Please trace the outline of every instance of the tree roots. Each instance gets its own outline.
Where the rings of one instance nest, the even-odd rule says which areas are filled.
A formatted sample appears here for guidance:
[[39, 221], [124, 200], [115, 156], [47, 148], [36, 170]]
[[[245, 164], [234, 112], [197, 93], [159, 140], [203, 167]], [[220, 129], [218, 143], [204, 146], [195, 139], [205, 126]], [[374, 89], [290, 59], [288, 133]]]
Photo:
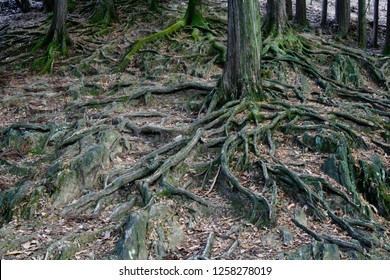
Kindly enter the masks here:
[[[214, 209], [209, 196], [225, 194], [238, 202], [234, 209], [244, 215], [246, 221], [261, 229], [272, 230], [280, 225], [280, 212], [286, 212], [293, 224], [317, 241], [335, 244], [345, 251], [353, 250], [368, 256], [371, 249], [389, 249], [385, 226], [379, 226], [381, 218], [366, 200], [367, 193], [359, 194], [359, 188], [372, 181], [375, 194], [385, 197], [379, 187], [385, 180], [374, 181], [376, 175], [367, 168], [360, 177], [358, 159], [369, 161], [373, 147], [381, 156], [388, 148], [389, 78], [388, 59], [378, 60], [340, 46], [324, 44], [320, 46], [312, 39], [288, 35], [285, 40], [278, 38], [266, 42], [263, 55], [263, 89], [269, 97], [269, 101], [233, 100], [220, 106], [221, 99], [213, 84], [187, 83], [169, 87], [149, 87], [107, 97], [68, 105], [67, 110], [69, 114], [83, 113], [91, 107], [105, 107], [115, 104], [127, 104], [131, 100], [144, 100], [151, 95], [186, 94], [190, 89], [202, 94], [210, 92], [199, 113], [188, 124], [167, 126], [140, 124], [128, 118], [139, 117], [169, 118], [168, 114], [153, 112], [124, 113], [120, 116], [111, 112], [97, 113], [82, 125], [78, 122], [64, 128], [63, 136], [52, 139], [53, 156], [76, 154], [78, 158], [72, 164], [55, 162], [48, 170], [59, 170], [54, 177], [50, 177], [50, 172], [37, 183], [35, 195], [43, 195], [55, 202], [59, 189], [66, 188], [66, 182], [81, 183], [89, 178], [85, 175], [97, 171], [102, 178], [94, 189], [74, 194], [72, 202], [61, 206], [61, 216], [65, 218], [87, 215], [98, 217], [111, 199], [121, 206], [111, 212], [127, 214], [117, 220], [108, 229], [125, 230], [123, 246], [131, 246], [121, 252], [129, 252], [137, 246], [146, 248], [146, 231], [148, 220], [156, 214], [152, 211], [160, 197], [172, 197], [184, 203], [190, 201], [209, 209]], [[144, 152], [129, 166], [123, 169], [106, 169], [92, 164], [85, 151], [92, 147], [103, 145], [105, 153], [103, 165], [109, 165], [116, 154], [130, 149], [129, 139], [145, 139], [151, 135], [164, 135], [164, 143]], [[121, 71], [145, 43], [177, 31], [185, 26], [185, 21], [181, 20], [165, 30], [140, 40], [135, 44], [115, 71]], [[13, 131], [26, 130], [41, 133], [58, 132], [52, 127], [29, 123], [16, 125], [2, 132], [3, 143], [12, 143]], [[195, 258], [204, 259], [214, 258], [212, 248], [216, 235], [210, 231], [203, 249]], [[347, 235], [342, 238], [333, 236], [330, 230], [316, 227], [317, 231], [310, 229], [319, 222], [328, 224]], [[306, 224], [297, 218], [292, 210], [304, 208], [309, 216]], [[339, 75], [346, 68], [354, 73], [366, 71], [365, 75], [355, 75], [351, 81]], [[159, 226], [155, 226], [160, 242], [159, 257], [163, 256], [164, 233]], [[240, 244], [235, 238], [231, 245], [220, 258], [229, 257]], [[71, 172], [72, 167], [78, 176], [60, 177]], [[139, 252], [133, 258], [149, 256], [144, 252]], [[345, 57], [336, 59], [336, 50]], [[386, 206], [379, 214], [387, 216]], [[26, 203], [35, 204], [36, 196]], [[87, 169], [82, 172], [75, 171], [83, 166]], [[285, 198], [291, 202], [287, 208], [284, 202]], [[55, 248], [51, 246], [48, 251], [48, 257]], [[123, 196], [131, 197], [131, 205]], [[365, 136], [372, 132], [372, 140]], [[387, 173], [385, 167], [378, 172]], [[191, 185], [189, 178], [197, 183]], [[375, 81], [375, 87], [368, 86]], [[368, 165], [360, 164], [360, 169]], [[72, 241], [80, 237], [74, 235]], [[198, 185], [200, 176], [203, 182]]]

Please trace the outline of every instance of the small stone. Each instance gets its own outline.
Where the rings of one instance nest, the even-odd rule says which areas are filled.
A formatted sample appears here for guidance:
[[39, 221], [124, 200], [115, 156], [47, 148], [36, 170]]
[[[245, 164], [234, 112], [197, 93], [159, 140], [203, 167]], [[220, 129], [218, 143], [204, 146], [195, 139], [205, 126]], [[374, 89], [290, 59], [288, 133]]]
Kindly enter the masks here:
[[261, 240], [269, 246], [273, 247], [277, 245], [279, 244], [277, 243], [279, 243], [275, 234], [271, 232], [268, 233], [264, 236], [261, 237]]
[[295, 211], [295, 218], [298, 222], [306, 227], [307, 227], [307, 218], [305, 214], [303, 209], [301, 208], [296, 208]]
[[293, 235], [287, 228], [283, 227], [281, 227], [279, 232], [280, 234], [284, 245], [291, 245], [293, 242]]
[[334, 244], [322, 244], [321, 248], [322, 254], [322, 259], [325, 260], [340, 260], [340, 254], [338, 246]]

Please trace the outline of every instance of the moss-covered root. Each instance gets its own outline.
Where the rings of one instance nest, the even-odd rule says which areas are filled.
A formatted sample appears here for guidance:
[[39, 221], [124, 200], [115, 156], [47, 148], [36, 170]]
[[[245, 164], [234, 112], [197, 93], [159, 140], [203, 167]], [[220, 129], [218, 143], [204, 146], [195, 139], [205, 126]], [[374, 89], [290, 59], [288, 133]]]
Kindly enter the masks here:
[[[43, 75], [47, 73], [51, 73], [53, 71], [54, 63], [55, 59], [59, 58], [59, 57], [68, 55], [68, 46], [70, 45], [70, 41], [68, 37], [61, 40], [56, 39], [52, 41], [47, 45], [45, 54], [41, 57], [37, 59], [33, 62], [33, 69], [40, 69], [40, 74]], [[44, 47], [44, 43], [37, 43], [36, 49], [35, 47], [34, 50]]]
[[130, 60], [141, 48], [144, 44], [158, 38], [162, 37], [167, 36], [178, 31], [186, 26], [185, 20], [180, 20], [174, 24], [164, 30], [151, 35], [136, 42], [129, 52], [126, 55], [120, 64], [112, 71], [115, 73], [122, 71], [130, 62]]
[[47, 47], [45, 56], [35, 62], [33, 66], [38, 67], [44, 65], [42, 70], [40, 71], [41, 75], [52, 71], [55, 58], [68, 55], [68, 51], [67, 47], [71, 44], [70, 38], [68, 34], [66, 26], [67, 18], [67, 1], [59, 1], [55, 6], [54, 10], [51, 24], [47, 34], [45, 38], [40, 42], [36, 46], [32, 51], [42, 48]]
[[186, 25], [189, 25], [193, 27], [197, 27], [202, 29], [209, 30], [209, 29], [208, 25], [203, 16], [203, 0], [189, 0], [185, 16], [184, 15], [184, 20], [186, 23]]

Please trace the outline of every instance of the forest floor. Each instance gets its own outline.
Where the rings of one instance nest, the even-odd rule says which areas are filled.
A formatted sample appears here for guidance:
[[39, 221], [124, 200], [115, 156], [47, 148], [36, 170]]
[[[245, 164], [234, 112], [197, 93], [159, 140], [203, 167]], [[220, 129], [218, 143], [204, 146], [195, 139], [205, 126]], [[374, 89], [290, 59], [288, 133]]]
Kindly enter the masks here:
[[[90, 13], [80, 13], [82, 6], [69, 16], [69, 32], [73, 43], [68, 57], [55, 60], [52, 74], [41, 75], [31, 66], [43, 52], [31, 53], [34, 42], [45, 33], [48, 27], [47, 15], [37, 10], [23, 15], [8, 1], [0, 0], [0, 7], [0, 138], [0, 193], [6, 194], [0, 198], [0, 258], [5, 259], [94, 259], [121, 258], [118, 252], [128, 220], [122, 218], [144, 211], [138, 189], [133, 182], [125, 184], [92, 207], [73, 210], [69, 205], [75, 205], [89, 194], [100, 194], [120, 180], [127, 180], [128, 172], [150, 153], [187, 138], [188, 128], [207, 117], [199, 110], [208, 93], [213, 90], [222, 72], [223, 55], [213, 47], [213, 42], [203, 31], [199, 41], [194, 41], [191, 27], [144, 45], [123, 72], [112, 73], [134, 41], [159, 31], [180, 19], [186, 8], [184, 1], [170, 1], [162, 6], [161, 14], [148, 12], [146, 5], [136, 2], [130, 4], [119, 1], [120, 22], [104, 27], [85, 23]], [[246, 215], [250, 210], [249, 199], [237, 193], [228, 181], [219, 180], [221, 169], [211, 169], [219, 150], [211, 144], [207, 150], [200, 146], [172, 167], [171, 181], [181, 192], [165, 194], [156, 182], [149, 186], [155, 200], [149, 212], [145, 242], [147, 258], [182, 259], [208, 258], [215, 259], [273, 259], [296, 258], [314, 242], [313, 236], [295, 224], [295, 220], [322, 236], [337, 239], [342, 260], [356, 258], [348, 246], [357, 248], [362, 255], [389, 259], [390, 222], [379, 214], [379, 210], [361, 194], [358, 200], [370, 208], [369, 226], [358, 226], [358, 232], [363, 235], [379, 231], [375, 238], [384, 246], [374, 253], [362, 249], [354, 236], [329, 216], [321, 218], [312, 213], [311, 205], [294, 196], [288, 188], [278, 188], [276, 204], [277, 227], [257, 227], [248, 221]], [[283, 98], [268, 106], [266, 102], [259, 103], [267, 124], [271, 122], [273, 115], [293, 107], [306, 112], [306, 118], [299, 119], [293, 115], [265, 141], [258, 143], [259, 155], [251, 154], [247, 160], [252, 163], [251, 168], [238, 168], [233, 173], [245, 188], [271, 199], [265, 174], [259, 159], [280, 159], [285, 167], [303, 178], [318, 177], [330, 183], [338, 194], [349, 202], [354, 193], [335, 178], [324, 172], [323, 164], [336, 151], [324, 153], [311, 148], [303, 134], [290, 131], [288, 126], [301, 125], [310, 132], [317, 123], [308, 117], [314, 112], [324, 120], [324, 128], [338, 116], [351, 138], [358, 143], [350, 154], [356, 166], [378, 159], [385, 173], [384, 184], [389, 183], [390, 158], [389, 151], [389, 90], [388, 86], [389, 60], [376, 55], [380, 50], [369, 47], [368, 61], [379, 58], [382, 67], [377, 66], [385, 75], [383, 84], [372, 77], [369, 69], [358, 63], [360, 86], [347, 85], [345, 95], [333, 94], [330, 100], [314, 78], [287, 64], [275, 64], [285, 68], [285, 73], [278, 76], [272, 69], [266, 75], [271, 84], [276, 80], [293, 87], [273, 85]], [[302, 30], [301, 39], [312, 44], [330, 43], [320, 51], [347, 53], [347, 49], [333, 43], [338, 41], [332, 24], [318, 36], [313, 34], [320, 11], [320, 1], [308, 2], [308, 15], [312, 27]], [[208, 0], [206, 16], [217, 42], [226, 45], [226, 1]], [[318, 72], [329, 74], [332, 61], [320, 57], [307, 59], [318, 60]], [[205, 143], [212, 138], [211, 132], [198, 140]], [[354, 92], [362, 98], [355, 103], [349, 92]], [[274, 141], [276, 148], [271, 156], [267, 151]], [[332, 197], [331, 202], [338, 207], [344, 203]], [[101, 146], [104, 152], [95, 152], [88, 148]], [[72, 168], [85, 168], [72, 177]], [[381, 22], [383, 26], [385, 7], [381, 7]], [[380, 43], [383, 39], [384, 25], [380, 33]], [[160, 158], [166, 159], [174, 156], [162, 154]], [[238, 158], [231, 165], [240, 166]], [[344, 214], [341, 206], [335, 213]], [[6, 201], [8, 193], [14, 197]], [[353, 34], [349, 42], [356, 41]], [[239, 112], [235, 117], [240, 123]], [[70, 185], [74, 190], [65, 190]]]

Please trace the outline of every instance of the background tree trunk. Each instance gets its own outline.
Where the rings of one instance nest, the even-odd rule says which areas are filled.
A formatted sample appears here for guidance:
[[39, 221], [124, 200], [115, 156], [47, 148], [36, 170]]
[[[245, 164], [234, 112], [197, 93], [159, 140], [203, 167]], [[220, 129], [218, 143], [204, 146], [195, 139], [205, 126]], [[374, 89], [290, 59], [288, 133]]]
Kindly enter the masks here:
[[[335, 16], [334, 20], [337, 25], [339, 23], [340, 7], [340, 0], [335, 0]], [[346, 0], [341, 0], [344, 1]]]
[[366, 18], [366, 0], [359, 0], [358, 29], [358, 44], [360, 48], [365, 49], [366, 49], [367, 41], [367, 30], [366, 23], [367, 25]]
[[322, 4], [322, 8], [321, 25], [323, 27], [325, 27], [327, 23], [327, 16], [328, 4], [328, 0], [323, 0]]
[[16, 3], [19, 8], [20, 8], [23, 13], [26, 13], [31, 11], [31, 7], [30, 2], [29, 0], [16, 0]]
[[379, 15], [379, 0], [375, 0], [374, 3], [374, 12], [373, 27], [373, 31], [372, 44], [374, 48], [378, 47], [378, 33]]
[[387, 17], [386, 32], [386, 36], [383, 53], [385, 55], [390, 55], [390, 0], [387, 0]]
[[63, 55], [67, 55], [67, 45], [69, 45], [70, 41], [66, 26], [67, 14], [67, 0], [55, 0], [54, 12], [51, 25], [49, 29], [48, 33], [42, 44], [44, 47], [53, 43], [55, 46], [59, 46], [61, 51]]
[[261, 93], [260, 87], [261, 75], [260, 77], [261, 54], [261, 40], [260, 5], [258, 0], [228, 0], [228, 38], [227, 59], [223, 76], [223, 88], [226, 98], [230, 100], [235, 100], [247, 97], [261, 99], [266, 99]]
[[286, 9], [288, 20], [292, 20], [293, 19], [293, 15], [292, 0], [286, 0]]
[[286, 0], [268, 0], [267, 7], [267, 33], [270, 34], [277, 35], [283, 32], [287, 24], [287, 23]]
[[186, 12], [184, 19], [186, 23], [186, 25], [189, 25], [201, 27], [206, 27], [206, 25], [205, 21], [203, 17], [203, 0], [189, 0]]
[[307, 25], [308, 21], [307, 23], [306, 8], [306, 0], [297, 0], [296, 5], [296, 13], [295, 18], [296, 16], [296, 22], [300, 25], [305, 26], [303, 25]]
[[339, 23], [338, 33], [341, 38], [347, 38], [348, 36], [350, 25], [350, 0], [342, 0], [344, 1], [339, 1], [339, 18], [338, 25]]
[[119, 18], [116, 11], [115, 6], [114, 0], [97, 0], [96, 3], [94, 12], [90, 19], [91, 22], [96, 23], [110, 24], [113, 21], [117, 21], [120, 19]]

